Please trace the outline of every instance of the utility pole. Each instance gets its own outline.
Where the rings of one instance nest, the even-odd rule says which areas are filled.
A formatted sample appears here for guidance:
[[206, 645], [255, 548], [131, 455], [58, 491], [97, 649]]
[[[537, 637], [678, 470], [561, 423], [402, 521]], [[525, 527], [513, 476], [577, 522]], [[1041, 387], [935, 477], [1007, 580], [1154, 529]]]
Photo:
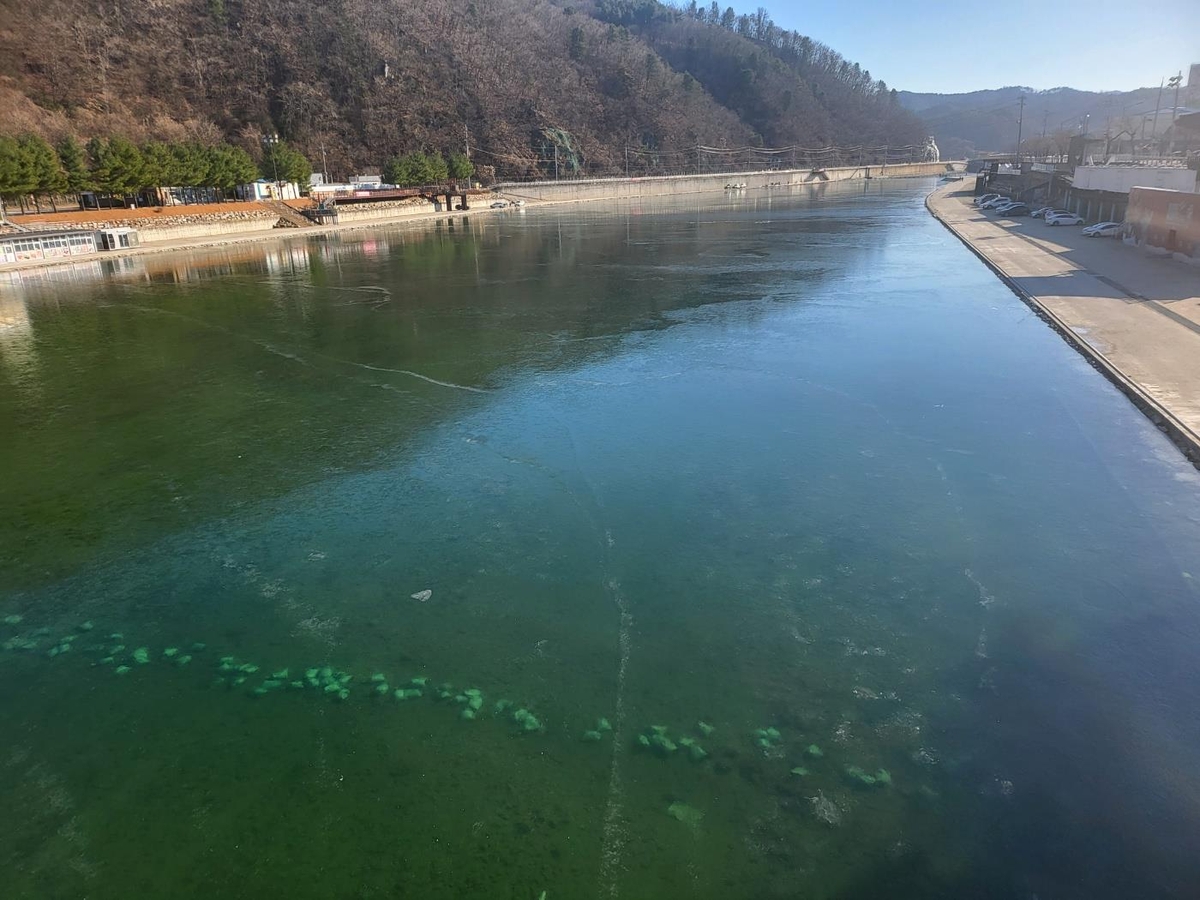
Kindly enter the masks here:
[[[276, 133], [262, 136], [262, 140], [271, 158], [275, 180], [275, 194], [281, 193], [281, 183], [279, 177], [277, 161], [277, 148], [280, 142], [280, 136]], [[271, 199], [279, 199], [279, 197], [273, 195]]]
[[[1157, 96], [1155, 113], [1154, 114], [1152, 129], [1152, 139], [1157, 141], [1157, 120], [1161, 104], [1162, 91], [1165, 83], [1165, 79], [1160, 79], [1160, 88]], [[1161, 148], [1159, 148], [1159, 154], [1161, 154]]]
[[625, 172], [625, 176], [628, 180], [629, 174], [629, 149], [627, 145], [624, 149], [625, 167], [624, 165]]
[[557, 181], [559, 177], [558, 172], [558, 148], [556, 142], [554, 145], [554, 179]]
[[1025, 98], [1022, 93], [1019, 103], [1019, 110], [1018, 131], [1016, 151], [1016, 159], [1018, 175], [1020, 171], [1021, 155], [1021, 145], [1023, 125], [1023, 111], [1025, 103]]
[[[469, 128], [466, 122], [464, 122], [464, 131], [465, 157], [468, 167], [470, 162], [470, 149]], [[467, 183], [468, 189], [471, 185], [473, 176], [467, 176]]]

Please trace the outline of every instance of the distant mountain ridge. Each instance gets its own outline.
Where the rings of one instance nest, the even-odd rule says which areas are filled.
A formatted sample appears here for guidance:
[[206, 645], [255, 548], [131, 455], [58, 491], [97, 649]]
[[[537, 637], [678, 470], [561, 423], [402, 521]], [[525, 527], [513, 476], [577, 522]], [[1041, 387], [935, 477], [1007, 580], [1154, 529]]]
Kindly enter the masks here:
[[[944, 158], [957, 158], [982, 152], [1012, 152], [1016, 149], [1020, 97], [1025, 96], [1023, 140], [1080, 133], [1085, 127], [1093, 135], [1116, 134], [1123, 131], [1152, 134], [1153, 115], [1159, 95], [1159, 88], [1141, 88], [1126, 92], [1094, 92], [1062, 87], [1039, 91], [1020, 86], [1007, 87], [956, 94], [899, 92], [899, 102], [907, 109], [921, 116], [936, 139]], [[1159, 131], [1170, 122], [1170, 113], [1162, 113], [1174, 103], [1174, 91], [1162, 90]], [[1191, 97], [1185, 87], [1180, 93], [1181, 106]]]

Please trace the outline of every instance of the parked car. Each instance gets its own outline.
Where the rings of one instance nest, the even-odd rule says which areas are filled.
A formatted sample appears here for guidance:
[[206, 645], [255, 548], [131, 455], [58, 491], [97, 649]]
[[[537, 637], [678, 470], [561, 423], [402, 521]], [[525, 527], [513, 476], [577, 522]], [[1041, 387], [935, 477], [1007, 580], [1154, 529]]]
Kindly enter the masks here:
[[988, 193], [976, 198], [973, 202], [977, 206], [981, 206], [986, 202], [997, 198], [1001, 195], [994, 193]]
[[1029, 215], [1034, 218], [1040, 218], [1046, 214], [1055, 211], [1053, 207], [1044, 206], [1032, 210]]
[[1001, 216], [1010, 217], [1026, 216], [1030, 214], [1029, 207], [1023, 203], [1014, 203], [1003, 207], [998, 211]]
[[506, 208], [509, 204], [505, 201], [500, 200], [493, 202], [490, 206], [490, 208], [495, 209], [501, 209]]
[[1030, 214], [1032, 215], [1047, 220], [1053, 216], [1057, 216], [1072, 215], [1069, 210], [1053, 208], [1046, 208], [1038, 214], [1038, 210]]
[[1012, 202], [1010, 198], [998, 196], [984, 203], [980, 204], [980, 208], [989, 209]]
[[1084, 221], [1082, 217], [1069, 213], [1056, 215], [1047, 215], [1045, 218], [1045, 223], [1050, 226], [1069, 225], [1081, 225]]
[[1122, 229], [1122, 224], [1110, 221], [1096, 224], [1083, 229], [1081, 233], [1085, 236], [1090, 237], [1114, 237], [1119, 235]]

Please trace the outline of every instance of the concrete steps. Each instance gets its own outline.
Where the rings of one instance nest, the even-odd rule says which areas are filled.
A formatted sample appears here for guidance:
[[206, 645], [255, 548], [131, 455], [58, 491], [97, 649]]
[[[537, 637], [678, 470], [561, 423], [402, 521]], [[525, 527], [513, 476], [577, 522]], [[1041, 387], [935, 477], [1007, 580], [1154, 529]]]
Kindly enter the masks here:
[[280, 220], [275, 227], [294, 228], [307, 228], [312, 226], [312, 222], [282, 201], [273, 199], [265, 199], [260, 202], [273, 212], [278, 213]]

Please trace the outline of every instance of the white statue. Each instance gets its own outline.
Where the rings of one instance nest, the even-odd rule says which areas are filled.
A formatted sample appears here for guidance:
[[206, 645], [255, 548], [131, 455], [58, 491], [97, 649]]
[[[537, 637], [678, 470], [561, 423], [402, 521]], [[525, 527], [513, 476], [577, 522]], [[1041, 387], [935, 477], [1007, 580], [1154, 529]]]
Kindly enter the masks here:
[[931, 135], [926, 138], [926, 143], [922, 150], [922, 160], [928, 162], [940, 162], [940, 153], [935, 141], [934, 136]]

